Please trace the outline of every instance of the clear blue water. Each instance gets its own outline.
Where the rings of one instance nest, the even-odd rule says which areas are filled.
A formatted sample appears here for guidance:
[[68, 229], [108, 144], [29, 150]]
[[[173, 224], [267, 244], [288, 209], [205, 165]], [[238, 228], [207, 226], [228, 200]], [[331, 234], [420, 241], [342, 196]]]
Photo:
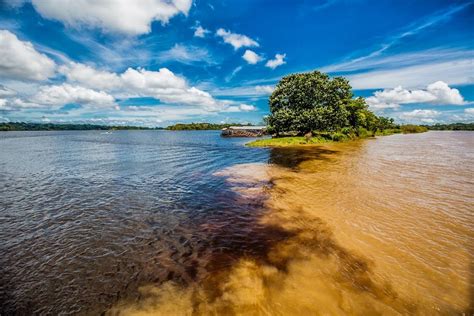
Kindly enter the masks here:
[[50, 131], [46, 132], [0, 132], [0, 286], [1, 314], [46, 314], [69, 313], [94, 314], [102, 312], [120, 299], [136, 296], [139, 285], [172, 281], [187, 284], [231, 263], [235, 256], [256, 255], [263, 252], [270, 235], [279, 238], [274, 232], [269, 232], [258, 226], [256, 219], [262, 211], [259, 201], [245, 200], [234, 193], [221, 177], [213, 176], [214, 172], [235, 164], [270, 161], [270, 150], [247, 148], [243, 144], [251, 139], [221, 138], [218, 131], [118, 131], [108, 134], [103, 131]]

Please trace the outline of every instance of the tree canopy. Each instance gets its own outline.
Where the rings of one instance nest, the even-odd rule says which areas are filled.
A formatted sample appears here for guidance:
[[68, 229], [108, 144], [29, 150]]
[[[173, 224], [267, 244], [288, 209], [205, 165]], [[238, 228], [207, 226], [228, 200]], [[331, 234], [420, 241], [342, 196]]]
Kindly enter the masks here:
[[347, 128], [357, 131], [362, 128], [373, 132], [387, 128], [395, 127], [392, 119], [378, 117], [370, 111], [364, 99], [353, 97], [352, 88], [347, 79], [340, 77], [330, 78], [327, 74], [316, 71], [311, 72], [292, 74], [281, 79], [269, 100], [271, 115], [267, 117], [268, 130], [272, 133], [296, 132], [302, 134], [314, 131], [334, 132]]

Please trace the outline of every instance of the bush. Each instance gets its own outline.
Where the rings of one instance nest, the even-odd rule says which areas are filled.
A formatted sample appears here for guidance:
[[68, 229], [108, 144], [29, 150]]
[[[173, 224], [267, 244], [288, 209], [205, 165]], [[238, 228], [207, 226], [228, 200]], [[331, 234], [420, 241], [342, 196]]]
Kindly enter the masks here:
[[348, 139], [347, 135], [344, 134], [339, 132], [336, 132], [331, 135], [333, 141], [341, 141], [346, 140]]
[[361, 138], [365, 138], [371, 136], [371, 135], [368, 130], [362, 127], [359, 127], [357, 130], [357, 136]]
[[402, 133], [406, 134], [407, 133], [420, 133], [427, 132], [428, 130], [426, 127], [417, 125], [407, 124], [409, 125], [402, 125], [400, 128]]

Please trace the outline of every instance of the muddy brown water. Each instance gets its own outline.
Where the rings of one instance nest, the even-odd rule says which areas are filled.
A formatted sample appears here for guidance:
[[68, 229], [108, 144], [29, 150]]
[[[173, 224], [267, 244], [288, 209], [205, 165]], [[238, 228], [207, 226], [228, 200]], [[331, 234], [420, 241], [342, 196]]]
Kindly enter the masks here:
[[473, 297], [474, 191], [474, 132], [434, 132], [412, 135], [397, 135], [355, 142], [307, 148], [253, 149], [242, 147], [242, 140], [223, 140], [214, 132], [181, 133], [123, 132], [110, 135], [90, 132], [13, 134], [0, 139], [1, 189], [1, 314], [54, 314], [165, 315], [330, 315], [462, 314], [471, 312]]

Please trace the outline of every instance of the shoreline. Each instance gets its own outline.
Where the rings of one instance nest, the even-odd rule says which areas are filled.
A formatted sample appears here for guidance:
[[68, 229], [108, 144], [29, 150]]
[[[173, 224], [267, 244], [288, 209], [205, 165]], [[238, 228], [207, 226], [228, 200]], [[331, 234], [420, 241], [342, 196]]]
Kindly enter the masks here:
[[361, 136], [355, 136], [337, 133], [318, 135], [308, 138], [301, 136], [275, 137], [255, 140], [244, 144], [248, 147], [259, 148], [273, 148], [296, 147], [312, 147], [319, 146], [323, 144], [343, 143], [361, 140], [364, 139], [374, 139], [381, 136], [389, 136], [397, 134], [416, 134], [429, 132], [430, 130], [414, 132], [405, 132], [401, 130], [384, 130], [386, 131], [377, 132], [374, 136], [373, 134]]

